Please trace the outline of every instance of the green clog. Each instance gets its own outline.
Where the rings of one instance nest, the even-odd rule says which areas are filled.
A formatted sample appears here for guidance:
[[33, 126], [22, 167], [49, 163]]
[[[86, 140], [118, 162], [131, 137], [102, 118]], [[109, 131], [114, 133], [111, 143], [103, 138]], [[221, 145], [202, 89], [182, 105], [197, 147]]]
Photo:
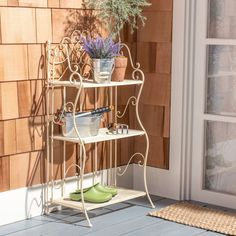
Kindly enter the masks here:
[[[103, 203], [108, 201], [112, 199], [112, 195], [111, 193], [107, 193], [99, 191], [93, 186], [92, 186], [85, 192], [84, 193], [84, 199], [86, 202], [95, 203]], [[81, 199], [81, 192], [72, 192], [74, 193], [70, 193], [70, 199], [74, 201], [80, 201]]]
[[[89, 186], [91, 187], [84, 188], [83, 191], [84, 193], [89, 190], [89, 189], [93, 187], [94, 186]], [[81, 193], [81, 189], [78, 189], [74, 191], [77, 193]]]
[[116, 194], [117, 196], [117, 189], [113, 187], [110, 187], [104, 186], [99, 183], [98, 183], [94, 185], [94, 188], [98, 189], [97, 190], [101, 192], [113, 194], [112, 195], [113, 198]]
[[[103, 185], [99, 183], [96, 184], [90, 187], [83, 189], [83, 191], [84, 193], [90, 189], [90, 188], [95, 187], [98, 191], [107, 193], [111, 193], [113, 198], [116, 194], [117, 196], [117, 189], [114, 187], [108, 187]], [[81, 189], [79, 189], [74, 192], [78, 193], [81, 193]]]

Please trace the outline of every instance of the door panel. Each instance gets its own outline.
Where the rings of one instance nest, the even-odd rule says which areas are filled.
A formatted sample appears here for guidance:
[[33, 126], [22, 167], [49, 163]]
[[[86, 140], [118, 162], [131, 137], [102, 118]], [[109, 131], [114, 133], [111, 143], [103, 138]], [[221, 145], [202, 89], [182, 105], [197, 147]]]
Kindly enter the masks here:
[[209, 17], [208, 38], [217, 38], [232, 39], [236, 39], [236, 31], [231, 29], [236, 27], [236, 7], [235, 0], [210, 0], [209, 3], [209, 9], [208, 13]]
[[233, 194], [236, 194], [236, 182], [232, 180], [236, 179], [236, 123], [219, 122], [211, 121], [206, 121], [205, 124], [206, 129], [205, 134], [205, 167], [203, 184], [203, 189]]
[[193, 120], [193, 134], [191, 189], [191, 199], [227, 207], [235, 208], [236, 196], [236, 91], [236, 0], [196, 0], [195, 56], [194, 89]]

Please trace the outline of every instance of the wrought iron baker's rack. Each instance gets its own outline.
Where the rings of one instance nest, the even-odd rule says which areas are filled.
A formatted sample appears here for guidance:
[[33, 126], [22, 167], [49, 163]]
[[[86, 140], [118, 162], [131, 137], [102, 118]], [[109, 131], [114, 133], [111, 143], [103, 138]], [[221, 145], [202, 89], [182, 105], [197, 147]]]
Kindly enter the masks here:
[[[75, 30], [70, 37], [64, 37], [59, 44], [52, 44], [49, 40], [46, 45], [47, 59], [46, 103], [47, 123], [46, 129], [47, 135], [46, 141], [47, 145], [46, 192], [45, 209], [45, 213], [50, 213], [50, 207], [54, 204], [80, 209], [85, 215], [89, 226], [92, 226], [87, 211], [92, 209], [146, 195], [153, 209], [154, 205], [150, 197], [147, 186], [146, 171], [149, 148], [149, 138], [139, 116], [139, 103], [145, 79], [145, 76], [138, 63], [134, 66], [129, 48], [126, 44], [121, 45], [127, 50], [132, 70], [132, 79], [121, 82], [113, 82], [102, 84], [95, 83], [90, 80], [92, 71], [90, 60], [83, 49], [82, 36], [87, 36], [87, 32], [82, 32]], [[65, 198], [66, 196], [65, 186], [68, 172], [71, 168], [76, 167], [78, 171], [76, 175], [78, 187], [83, 189], [84, 185], [83, 181], [84, 179], [85, 166], [87, 158], [85, 145], [89, 143], [95, 143], [95, 166], [93, 180], [94, 184], [98, 171], [97, 164], [97, 142], [108, 141], [110, 148], [110, 169], [107, 175], [107, 180], [109, 185], [117, 185], [117, 176], [123, 176], [126, 172], [131, 162], [135, 157], [139, 157], [138, 165], [143, 168], [144, 186], [145, 191], [118, 189], [118, 195], [113, 198], [110, 202], [103, 204], [89, 204], [84, 201], [84, 195], [81, 190], [81, 203], [73, 202]], [[129, 105], [134, 106], [138, 125], [140, 130], [130, 130], [128, 134], [116, 135], [107, 134], [106, 128], [101, 128], [97, 137], [81, 138], [80, 134], [76, 126], [75, 115], [78, 109], [82, 112], [83, 106], [79, 102], [83, 94], [85, 88], [91, 89], [95, 89], [95, 102], [98, 95], [97, 89], [101, 87], [107, 87], [109, 90], [109, 103], [115, 106], [114, 112], [110, 113], [109, 120], [117, 123], [117, 119], [124, 117], [127, 111]], [[146, 141], [145, 153], [137, 152], [132, 155], [123, 169], [117, 166], [117, 140], [123, 138], [134, 137], [137, 136], [143, 136]], [[55, 125], [61, 124], [61, 117], [57, 115], [54, 107], [55, 99], [55, 89], [62, 88], [62, 95], [63, 104], [62, 109], [73, 113], [73, 122], [77, 137], [73, 138], [65, 137], [55, 134]], [[62, 141], [63, 145], [63, 177], [62, 181], [58, 181], [54, 180], [54, 140]], [[138, 89], [137, 95], [129, 98], [123, 111], [117, 110], [117, 93], [118, 87], [136, 85]], [[75, 162], [66, 168], [66, 142], [77, 143], [80, 147], [77, 154], [80, 158], [79, 164]], [[67, 100], [67, 88], [72, 87], [76, 89], [76, 94], [73, 102]], [[61, 197], [56, 199], [54, 195], [54, 191], [57, 187], [61, 189]], [[114, 169], [112, 164], [113, 147], [114, 149]], [[96, 102], [94, 107], [97, 108]]]

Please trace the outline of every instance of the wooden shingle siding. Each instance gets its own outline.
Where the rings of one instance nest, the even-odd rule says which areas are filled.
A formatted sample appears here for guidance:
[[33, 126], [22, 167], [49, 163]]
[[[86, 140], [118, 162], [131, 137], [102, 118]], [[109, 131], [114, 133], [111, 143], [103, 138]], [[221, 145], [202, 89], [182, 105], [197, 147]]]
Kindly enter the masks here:
[[0, 2], [0, 6], [7, 6], [7, 0], [1, 0]]
[[0, 120], [14, 119], [19, 117], [18, 102], [17, 83], [18, 82], [10, 82], [8, 83], [0, 83], [0, 92], [1, 96], [0, 103]]
[[23, 6], [28, 7], [47, 7], [47, 0], [7, 0], [8, 6], [18, 6], [25, 7]]
[[[45, 152], [45, 81], [46, 75], [45, 44], [46, 40], [50, 40], [54, 43], [58, 43], [62, 37], [73, 31], [77, 21], [80, 26], [86, 23], [89, 15], [96, 15], [96, 11], [82, 11], [82, 0], [0, 0], [0, 192], [21, 187], [29, 186], [44, 182], [45, 178], [43, 172], [46, 159]], [[144, 9], [144, 14], [147, 18], [146, 27], [140, 27], [136, 33], [130, 34], [130, 27], [125, 27], [121, 35], [125, 43], [130, 47], [133, 59], [141, 63], [141, 67], [145, 71], [146, 80], [139, 108], [141, 118], [150, 138], [150, 149], [148, 165], [155, 167], [168, 168], [169, 152], [170, 91], [171, 77], [172, 0], [151, 0], [152, 6]], [[118, 141], [118, 165], [126, 164], [128, 160], [135, 151], [144, 151], [145, 140], [141, 137]], [[62, 178], [63, 148], [62, 142], [55, 142], [54, 153], [54, 163], [55, 167], [54, 178], [58, 179]], [[98, 143], [98, 168], [103, 169], [110, 166], [109, 143]], [[137, 88], [132, 86], [118, 88], [118, 110], [123, 111], [130, 96], [134, 95]], [[87, 89], [81, 99], [84, 109], [94, 109], [95, 91]], [[134, 106], [129, 106], [127, 114], [118, 122], [129, 123], [131, 128], [138, 127]], [[80, 163], [75, 154], [79, 151], [76, 145], [68, 143], [67, 148], [66, 163], [67, 167], [74, 162]], [[93, 171], [95, 165], [94, 156], [95, 144], [86, 146], [88, 159], [85, 172]], [[98, 95], [97, 106], [106, 106], [109, 95], [108, 89], [101, 88], [96, 91]], [[55, 89], [55, 111], [62, 106], [62, 93], [61, 89]], [[109, 35], [95, 19], [89, 26], [100, 30], [103, 36]], [[76, 90], [72, 90], [67, 101], [74, 101]], [[76, 171], [74, 167], [69, 171], [68, 176], [74, 175]], [[127, 69], [127, 78], [131, 76], [131, 65]], [[55, 132], [59, 133], [60, 129], [56, 128]], [[103, 117], [107, 122], [107, 114]], [[114, 156], [112, 165], [114, 166]]]
[[45, 49], [43, 44], [31, 44], [27, 46], [28, 56], [28, 66], [29, 78], [30, 80], [37, 79], [41, 79], [45, 78], [45, 56]]
[[48, 0], [48, 7], [51, 8], [59, 8], [60, 6], [60, 1], [58, 0]]
[[153, 0], [148, 1], [151, 2], [152, 6], [145, 9], [145, 11], [172, 11], [173, 4], [173, 0], [157, 0], [159, 1]]
[[0, 82], [6, 82], [11, 81], [24, 80], [28, 79], [28, 69], [27, 46], [25, 45], [0, 45], [0, 62], [1, 60], [0, 67]]
[[47, 7], [47, 0], [18, 0], [19, 6], [23, 6], [34, 7]]
[[4, 7], [0, 9], [1, 17], [1, 38], [2, 43], [13, 43], [11, 44], [18, 43], [36, 43], [36, 28], [35, 13], [35, 9], [33, 8], [22, 8], [8, 7]]
[[9, 172], [10, 168], [10, 165], [9, 156], [3, 156], [5, 157], [0, 157], [0, 191], [6, 191], [10, 189], [10, 174], [9, 176], [10, 170]]
[[[142, 96], [141, 97], [141, 102], [140, 111], [144, 126], [147, 130], [150, 140], [150, 148], [148, 161], [148, 165], [155, 167], [168, 168], [169, 160], [170, 120], [171, 77], [171, 65], [172, 29], [172, 14], [173, 0], [158, 0], [160, 1], [151, 0], [152, 6], [144, 9], [144, 14], [147, 18], [145, 27], [140, 26], [137, 32], [137, 59], [141, 64], [141, 66], [145, 73], [146, 79]], [[135, 146], [135, 151], [139, 151], [141, 147], [145, 145], [145, 139], [136, 139]]]
[[44, 115], [45, 113], [45, 103], [44, 98], [45, 94], [44, 81], [42, 80], [32, 80], [30, 81], [31, 85], [31, 94], [32, 98], [31, 113], [32, 116], [37, 116]]
[[28, 118], [24, 118], [22, 119], [17, 119], [16, 122], [16, 139], [17, 153], [28, 152], [30, 152], [32, 149], [33, 151], [33, 144], [31, 134], [29, 119]]
[[60, 7], [63, 8], [81, 8], [82, 6], [82, 4], [83, 0], [60, 0]]
[[27, 152], [29, 153], [24, 153], [10, 156], [10, 189], [15, 189], [21, 187], [30, 186], [44, 182], [43, 181], [43, 175], [42, 171], [41, 171], [43, 158], [42, 157], [42, 152]]
[[36, 9], [36, 13], [37, 31], [37, 43], [44, 43], [48, 40], [52, 40], [52, 30], [51, 13], [51, 9]]
[[68, 23], [68, 19], [65, 17], [69, 15], [69, 10], [67, 9], [52, 9], [52, 42], [55, 43], [59, 43], [62, 38], [65, 34], [66, 30], [69, 26]]
[[147, 10], [144, 14], [144, 15], [147, 19], [146, 24], [145, 22], [145, 27], [142, 27], [141, 24], [137, 33], [137, 38], [139, 42], [169, 42], [171, 41], [172, 31], [172, 12], [170, 11], [153, 11], [147, 12]]
[[14, 120], [8, 120], [4, 121], [0, 121], [0, 156], [4, 156], [17, 153], [16, 152], [16, 121]]
[[18, 103], [19, 115], [19, 117], [29, 117], [31, 114], [31, 107], [32, 101], [31, 94], [30, 81], [18, 81], [17, 84]]
[[163, 106], [168, 106], [170, 103], [170, 85], [171, 87], [170, 75], [168, 74], [147, 73], [146, 73], [146, 79], [144, 89], [141, 98], [142, 103], [145, 104]]

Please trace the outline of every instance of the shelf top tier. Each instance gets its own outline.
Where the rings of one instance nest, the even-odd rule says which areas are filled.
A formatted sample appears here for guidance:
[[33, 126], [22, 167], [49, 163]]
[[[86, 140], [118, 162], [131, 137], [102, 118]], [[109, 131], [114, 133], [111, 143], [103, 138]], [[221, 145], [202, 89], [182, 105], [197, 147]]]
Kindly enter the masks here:
[[[91, 143], [95, 143], [105, 141], [120, 139], [137, 136], [141, 136], [145, 134], [145, 132], [140, 130], [136, 130], [130, 129], [129, 130], [128, 134], [107, 134], [108, 129], [106, 128], [100, 128], [99, 131], [98, 135], [84, 138], [82, 138], [83, 143], [87, 144]], [[60, 135], [59, 135], [52, 136], [53, 139], [62, 141], [66, 141], [75, 143], [79, 143], [80, 142], [78, 138], [64, 137], [66, 136]]]
[[[132, 85], [139, 85], [143, 83], [143, 81], [141, 80], [125, 80], [121, 82], [116, 82], [112, 81], [109, 83], [94, 83], [93, 81], [85, 80], [84, 79], [83, 86], [85, 88], [92, 88], [109, 87], [123, 86]], [[80, 82], [71, 83], [70, 81], [63, 81], [53, 80], [55, 81], [50, 81], [49, 84], [52, 87], [80, 87]]]

